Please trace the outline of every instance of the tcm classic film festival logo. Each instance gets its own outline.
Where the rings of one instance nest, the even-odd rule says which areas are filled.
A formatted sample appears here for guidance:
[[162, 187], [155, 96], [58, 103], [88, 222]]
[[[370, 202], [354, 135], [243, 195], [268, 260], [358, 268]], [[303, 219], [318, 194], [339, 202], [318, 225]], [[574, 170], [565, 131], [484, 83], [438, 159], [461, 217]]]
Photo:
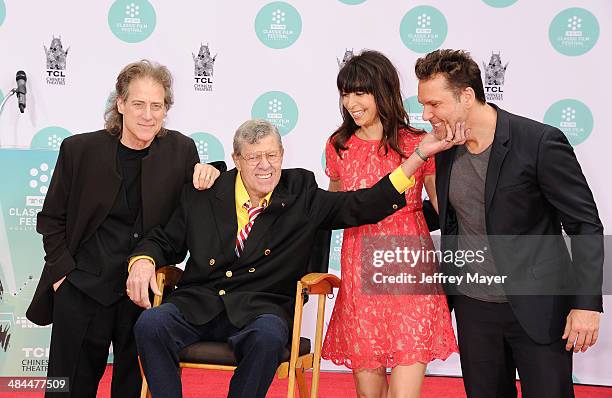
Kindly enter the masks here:
[[594, 122], [593, 116], [589, 108], [583, 102], [573, 99], [563, 99], [553, 104], [546, 112], [544, 116], [544, 123], [559, 128], [566, 136], [571, 145], [575, 146], [585, 141], [589, 136], [593, 130]]
[[190, 136], [195, 142], [199, 157], [201, 162], [206, 163], [217, 161], [225, 161], [224, 147], [217, 137], [211, 134], [203, 132], [197, 132], [190, 135]]
[[192, 52], [192, 57], [194, 64], [194, 81], [195, 79], [194, 87], [195, 91], [203, 91], [208, 92], [213, 90], [213, 79], [214, 65], [217, 55], [211, 56], [211, 55], [208, 43], [206, 44], [201, 44], [197, 55]]
[[296, 9], [290, 4], [283, 2], [274, 2], [268, 4], [261, 9], [258, 13], [255, 20], [255, 28], [256, 34], [260, 41], [268, 47], [275, 49], [282, 49], [290, 46], [297, 41], [300, 35], [302, 27], [302, 23], [300, 15]]
[[586, 9], [580, 8], [569, 8], [559, 13], [553, 20], [549, 28], [549, 39], [553, 47], [561, 54], [571, 56], [577, 56], [582, 55], [591, 50], [595, 45], [598, 39], [600, 30], [598, 22], [594, 15]]
[[156, 14], [152, 5], [146, 0], [118, 0], [109, 8], [108, 21], [109, 27], [112, 33], [119, 39], [128, 43], [136, 43], [146, 40], [153, 32], [156, 25]]
[[251, 113], [252, 118], [257, 119], [264, 119], [275, 125], [278, 129], [282, 137], [287, 134], [294, 128], [297, 123], [298, 115], [298, 110], [297, 105], [293, 99], [286, 93], [278, 91], [272, 91], [263, 94], [258, 98], [253, 105]]
[[46, 57], [46, 83], [49, 85], [66, 85], [66, 65], [69, 48], [64, 49], [61, 39], [61, 36], [57, 37], [53, 36], [49, 47], [43, 45], [44, 50]]
[[501, 52], [493, 52], [488, 63], [483, 62], [484, 74], [484, 82], [485, 96], [487, 101], [503, 101], [504, 97], [504, 90], [505, 74], [509, 63], [503, 64], [502, 65]]
[[446, 20], [443, 14], [436, 8], [429, 6], [418, 6], [407, 12], [400, 24], [400, 37], [406, 47], [415, 52], [420, 53], [428, 53], [440, 47], [446, 38], [448, 29]]

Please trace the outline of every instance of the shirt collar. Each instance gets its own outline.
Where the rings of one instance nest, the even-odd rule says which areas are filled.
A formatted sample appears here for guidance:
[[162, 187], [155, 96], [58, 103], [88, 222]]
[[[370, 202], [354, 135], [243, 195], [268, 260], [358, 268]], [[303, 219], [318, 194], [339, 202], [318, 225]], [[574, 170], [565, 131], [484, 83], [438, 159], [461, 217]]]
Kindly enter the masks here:
[[[240, 171], [238, 171], [236, 179], [235, 188], [235, 199], [236, 203], [240, 206], [249, 201], [250, 201], [249, 195], [245, 187], [241, 177]], [[269, 192], [260, 202], [258, 205], [262, 205], [265, 200], [268, 206], [269, 205], [272, 192]]]

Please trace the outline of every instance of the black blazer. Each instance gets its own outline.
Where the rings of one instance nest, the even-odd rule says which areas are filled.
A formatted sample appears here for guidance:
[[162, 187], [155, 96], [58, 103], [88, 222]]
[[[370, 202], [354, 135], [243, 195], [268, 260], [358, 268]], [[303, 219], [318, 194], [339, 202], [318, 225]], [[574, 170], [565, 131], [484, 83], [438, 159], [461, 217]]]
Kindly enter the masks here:
[[[603, 229], [592, 194], [571, 146], [562, 132], [550, 126], [509, 113], [492, 105], [497, 111], [497, 123], [485, 181], [485, 222], [493, 257], [501, 274], [510, 273], [509, 281], [504, 287], [507, 293], [524, 290], [533, 294], [508, 295], [508, 300], [518, 320], [530, 337], [539, 343], [545, 344], [560, 339], [567, 314], [571, 308], [602, 311]], [[436, 155], [436, 187], [438, 198], [442, 239], [442, 250], [457, 248], [458, 223], [455, 210], [449, 202], [449, 183], [456, 147]], [[543, 294], [548, 291], [562, 291], [562, 285], [567, 284], [570, 278], [576, 283], [571, 289], [585, 287], [587, 294], [580, 295]], [[572, 261], [562, 237], [562, 227], [572, 239]], [[453, 264], [443, 264], [444, 272], [453, 273]]]
[[[53, 295], [52, 284], [76, 268], [74, 256], [80, 244], [88, 239], [105, 219], [113, 204], [121, 183], [121, 178], [117, 169], [117, 156], [118, 137], [110, 135], [105, 129], [94, 132], [74, 135], [65, 139], [62, 143], [53, 175], [42, 210], [37, 216], [37, 232], [42, 234], [45, 253], [45, 264], [37, 287], [26, 315], [34, 324], [45, 325], [52, 322]], [[155, 138], [150, 147], [149, 154], [142, 160], [142, 209], [143, 231], [149, 231], [155, 226], [166, 222], [178, 204], [183, 185], [192, 179], [193, 165], [200, 160], [193, 140], [176, 131], [167, 130], [166, 136]]]
[[258, 217], [245, 244], [244, 251], [239, 259], [235, 254], [237, 223], [235, 204], [235, 180], [238, 172], [234, 169], [221, 175], [213, 187], [206, 191], [197, 191], [187, 183], [184, 189], [180, 206], [164, 228], [156, 228], [138, 245], [133, 255], [148, 255], [154, 258], [157, 266], [180, 263], [189, 249], [190, 257], [177, 290], [170, 295], [168, 301], [175, 304], [186, 319], [193, 324], [204, 324], [225, 309], [232, 324], [240, 328], [260, 314], [274, 314], [292, 322], [296, 283], [306, 272], [318, 229], [337, 229], [376, 223], [405, 205], [405, 197], [394, 188], [387, 176], [371, 188], [350, 192], [329, 192], [318, 188], [313, 173], [302, 169], [282, 169], [281, 178], [271, 197], [271, 203]]

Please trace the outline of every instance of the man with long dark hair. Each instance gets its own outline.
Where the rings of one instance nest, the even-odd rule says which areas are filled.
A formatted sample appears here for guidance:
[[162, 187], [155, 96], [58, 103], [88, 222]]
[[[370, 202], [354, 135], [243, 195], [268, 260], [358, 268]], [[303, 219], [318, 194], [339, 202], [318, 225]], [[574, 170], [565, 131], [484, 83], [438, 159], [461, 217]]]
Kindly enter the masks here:
[[[142, 309], [130, 301], [125, 286], [128, 272], [126, 258], [145, 233], [157, 225], [166, 223], [177, 203], [184, 182], [191, 181], [199, 157], [193, 140], [176, 131], [166, 129], [163, 124], [166, 113], [173, 103], [172, 76], [166, 67], [144, 60], [127, 65], [117, 77], [116, 90], [105, 113], [105, 129], [68, 138], [63, 141], [43, 208], [37, 219], [37, 231], [42, 234], [45, 253], [45, 265], [26, 317], [38, 325], [53, 324], [47, 377], [68, 377], [69, 393], [60, 395], [74, 397], [95, 397], [99, 382], [106, 368], [109, 346], [113, 343], [114, 365], [111, 392], [112, 397], [139, 397], [141, 380], [132, 328]], [[213, 166], [197, 166], [193, 183], [207, 189], [220, 173]], [[217, 162], [216, 167], [224, 170], [225, 162]]]

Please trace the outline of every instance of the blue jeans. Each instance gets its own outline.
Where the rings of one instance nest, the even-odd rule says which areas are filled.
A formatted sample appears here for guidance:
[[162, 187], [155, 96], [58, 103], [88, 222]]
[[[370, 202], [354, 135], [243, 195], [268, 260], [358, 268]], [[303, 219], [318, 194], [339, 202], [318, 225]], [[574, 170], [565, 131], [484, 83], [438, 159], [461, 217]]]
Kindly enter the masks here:
[[273, 379], [287, 344], [289, 332], [287, 322], [276, 315], [268, 314], [260, 315], [243, 328], [238, 328], [231, 324], [225, 311], [204, 325], [193, 325], [185, 320], [175, 304], [167, 303], [143, 312], [134, 326], [136, 343], [146, 378], [154, 398], [173, 398], [182, 396], [182, 392], [179, 368], [179, 353], [184, 347], [203, 340], [229, 343], [238, 361], [238, 366], [231, 380], [228, 397], [264, 397]]

